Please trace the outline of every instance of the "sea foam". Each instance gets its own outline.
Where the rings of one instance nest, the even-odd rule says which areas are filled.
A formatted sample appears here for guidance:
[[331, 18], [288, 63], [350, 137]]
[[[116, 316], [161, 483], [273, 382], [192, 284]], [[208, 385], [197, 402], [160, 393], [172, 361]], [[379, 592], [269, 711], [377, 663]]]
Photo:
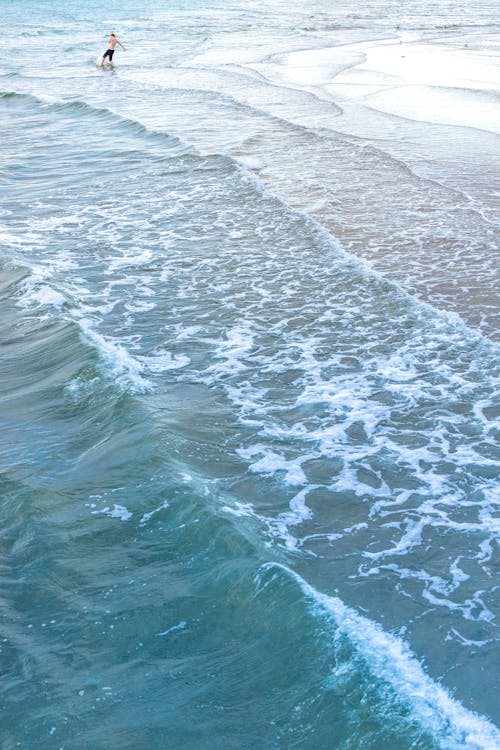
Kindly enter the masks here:
[[331, 622], [349, 641], [360, 655], [375, 678], [383, 681], [393, 689], [397, 698], [405, 703], [413, 716], [425, 730], [432, 733], [442, 750], [498, 750], [500, 746], [500, 732], [487, 718], [469, 710], [451, 696], [447, 690], [428, 676], [414, 654], [404, 640], [386, 631], [377, 623], [363, 616], [344, 604], [340, 598], [321, 593], [288, 567], [277, 563], [268, 563], [261, 568], [262, 572], [279, 569], [294, 579], [303, 591], [314, 614]]

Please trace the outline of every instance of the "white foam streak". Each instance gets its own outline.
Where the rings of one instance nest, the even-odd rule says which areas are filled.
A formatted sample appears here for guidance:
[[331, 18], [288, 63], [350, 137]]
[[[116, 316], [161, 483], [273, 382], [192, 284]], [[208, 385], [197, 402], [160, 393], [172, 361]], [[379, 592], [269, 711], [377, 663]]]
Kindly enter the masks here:
[[21, 295], [18, 300], [18, 305], [25, 308], [33, 306], [50, 307], [61, 308], [66, 301], [63, 295], [48, 284], [46, 280], [48, 273], [40, 268], [36, 268], [31, 275], [24, 280], [20, 285]]
[[395, 692], [397, 697], [405, 703], [424, 729], [432, 733], [443, 750], [498, 750], [500, 746], [500, 731], [486, 718], [468, 710], [450, 696], [448, 691], [429, 677], [408, 646], [402, 639], [384, 631], [382, 627], [344, 604], [340, 598], [326, 595], [318, 591], [292, 570], [280, 564], [270, 562], [264, 569], [280, 568], [295, 579], [311, 603], [315, 613], [332, 619], [339, 631], [344, 634], [361, 656], [375, 677], [387, 683]]
[[251, 459], [257, 455], [261, 455], [259, 459], [250, 464], [249, 470], [256, 473], [261, 473], [267, 475], [271, 475], [277, 472], [283, 472], [286, 484], [297, 485], [306, 484], [307, 480], [303, 470], [300, 464], [316, 456], [316, 454], [308, 454], [301, 456], [299, 460], [293, 459], [287, 460], [284, 456], [261, 445], [256, 445], [246, 449], [240, 449], [236, 452], [244, 459]]
[[86, 338], [98, 351], [101, 357], [109, 367], [110, 373], [116, 378], [115, 382], [126, 389], [136, 393], [146, 392], [151, 387], [151, 383], [143, 376], [144, 365], [130, 354], [121, 343], [108, 339], [96, 331], [89, 320], [81, 318], [79, 324]]
[[148, 512], [143, 514], [139, 522], [141, 526], [149, 522], [150, 519], [155, 515], [159, 513], [163, 510], [169, 507], [168, 501], [164, 501], [160, 506]]
[[215, 353], [215, 359], [219, 358], [223, 361], [208, 368], [206, 372], [216, 374], [217, 376], [236, 373], [246, 369], [247, 365], [241, 360], [249, 354], [252, 348], [254, 339], [252, 331], [247, 327], [241, 324], [227, 330], [225, 338], [218, 343], [217, 351]]
[[100, 514], [105, 515], [111, 518], [116, 518], [122, 521], [127, 521], [131, 518], [133, 514], [124, 506], [118, 504], [114, 504], [112, 508], [108, 507], [95, 511], [91, 511], [93, 515], [98, 515]]
[[179, 369], [186, 367], [191, 361], [189, 357], [185, 355], [177, 355], [173, 356], [170, 352], [163, 350], [158, 350], [146, 357], [141, 356], [137, 358], [143, 363], [149, 372], [158, 373]]
[[406, 525], [406, 531], [402, 537], [398, 540], [397, 544], [389, 549], [374, 553], [364, 552], [365, 556], [375, 560], [388, 556], [399, 555], [406, 555], [412, 548], [421, 544], [422, 537], [422, 533], [426, 526], [431, 524], [432, 519], [423, 515], [418, 521], [408, 521]]

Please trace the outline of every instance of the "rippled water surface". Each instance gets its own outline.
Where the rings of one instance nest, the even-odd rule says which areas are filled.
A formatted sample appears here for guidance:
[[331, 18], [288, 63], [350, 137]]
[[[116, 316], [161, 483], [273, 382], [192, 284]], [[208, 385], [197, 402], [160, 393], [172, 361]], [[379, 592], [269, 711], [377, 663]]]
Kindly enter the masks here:
[[[375, 750], [500, 748], [498, 701], [498, 193], [498, 15], [493, 3], [440, 4], [371, 2], [356, 10], [351, 4], [215, 3], [51, 3], [0, 0], [3, 21], [0, 50], [0, 460], [2, 556], [0, 650], [2, 665], [0, 744], [2, 748], [105, 750], [131, 748]], [[124, 44], [111, 68], [96, 65], [112, 30]]]

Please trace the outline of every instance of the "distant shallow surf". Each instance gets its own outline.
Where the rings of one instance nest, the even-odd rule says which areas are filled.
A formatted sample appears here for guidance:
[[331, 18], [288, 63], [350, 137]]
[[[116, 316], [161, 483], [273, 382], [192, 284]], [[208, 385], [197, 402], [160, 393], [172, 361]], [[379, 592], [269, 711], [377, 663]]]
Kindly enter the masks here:
[[[285, 52], [279, 39], [273, 53], [270, 40], [242, 32], [210, 41], [205, 51], [191, 58], [181, 67], [127, 70], [126, 78], [152, 87], [152, 91], [171, 90], [212, 92], [209, 108], [217, 106], [227, 125], [223, 131], [205, 124], [200, 130], [190, 128], [190, 138], [203, 153], [218, 151], [259, 166], [259, 176], [270, 190], [307, 214], [315, 217], [351, 250], [412, 293], [443, 310], [455, 312], [496, 339], [498, 335], [497, 195], [493, 186], [498, 165], [498, 93], [500, 85], [491, 48], [495, 37], [471, 35], [470, 45], [481, 50], [465, 48], [467, 36], [452, 36], [445, 46], [432, 37], [421, 43], [396, 38], [342, 44], [338, 38], [315, 48]], [[246, 136], [254, 121], [258, 112], [261, 120], [255, 134]], [[362, 189], [363, 205], [354, 205]], [[155, 114], [147, 121], [156, 126]], [[293, 184], [297, 172], [303, 178]], [[300, 46], [295, 39], [289, 45]]]

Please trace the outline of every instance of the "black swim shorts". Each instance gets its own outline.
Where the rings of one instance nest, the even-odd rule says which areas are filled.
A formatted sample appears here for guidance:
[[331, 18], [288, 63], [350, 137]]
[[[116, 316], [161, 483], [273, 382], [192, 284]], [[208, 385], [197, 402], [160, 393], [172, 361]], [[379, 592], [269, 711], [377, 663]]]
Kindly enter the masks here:
[[114, 50], [108, 49], [105, 54], [104, 53], [103, 60], [104, 60], [109, 56], [110, 63], [112, 61]]

